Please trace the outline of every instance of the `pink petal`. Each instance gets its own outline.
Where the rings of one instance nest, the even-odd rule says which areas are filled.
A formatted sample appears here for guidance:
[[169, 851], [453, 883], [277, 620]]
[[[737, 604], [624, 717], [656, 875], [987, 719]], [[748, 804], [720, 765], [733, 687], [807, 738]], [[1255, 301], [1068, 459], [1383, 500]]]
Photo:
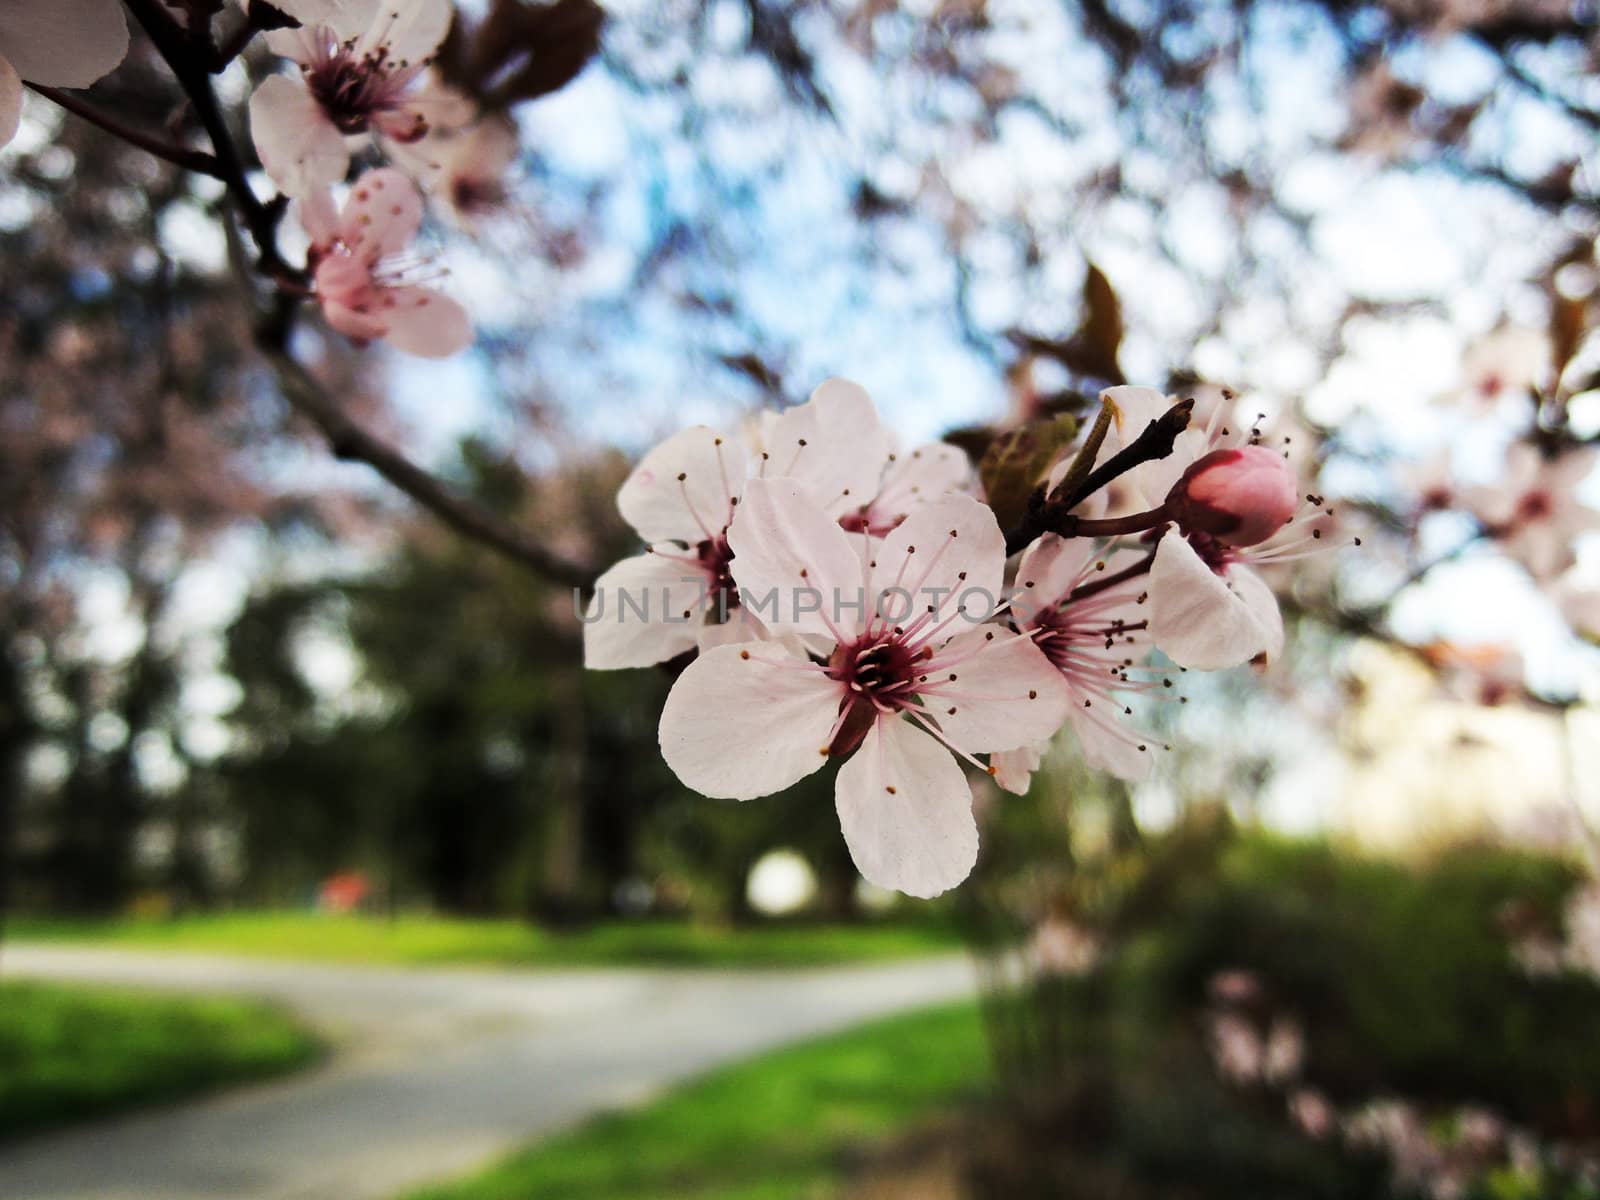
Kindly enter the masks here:
[[1015, 596], [1012, 610], [1023, 624], [1032, 623], [1040, 611], [1061, 601], [1081, 579], [1095, 551], [1093, 541], [1084, 538], [1064, 539], [1054, 534], [1046, 534], [1029, 546], [1019, 561], [1014, 580]]
[[884, 595], [887, 609], [896, 614], [909, 602], [914, 613], [920, 616], [933, 606], [942, 620], [955, 613], [958, 603], [974, 622], [984, 620], [1003, 600], [1004, 539], [991, 509], [968, 496], [950, 495], [915, 510], [883, 540], [869, 578], [872, 591]]
[[1038, 770], [1042, 760], [1044, 744], [991, 754], [989, 762], [996, 784], [1006, 791], [1019, 795], [1025, 795], [1030, 788], [1033, 774]]
[[1285, 640], [1285, 632], [1280, 609], [1275, 595], [1259, 574], [1247, 566], [1237, 564], [1229, 568], [1228, 579], [1236, 595], [1265, 634], [1265, 641], [1259, 653], [1264, 653], [1268, 660], [1275, 660], [1281, 655]]
[[340, 236], [359, 257], [369, 262], [399, 253], [409, 246], [420, 226], [423, 208], [422, 199], [416, 187], [404, 174], [393, 168], [379, 168], [364, 172], [353, 183], [339, 218]]
[[321, 303], [323, 314], [329, 325], [338, 332], [359, 342], [366, 342], [382, 338], [388, 327], [385, 322], [368, 312], [353, 308], [337, 299], [323, 296]]
[[342, 181], [350, 163], [345, 140], [304, 86], [286, 75], [274, 75], [263, 81], [252, 96], [249, 105], [252, 134], [258, 154], [270, 179], [291, 197], [303, 197]]
[[717, 798], [746, 799], [781, 791], [820, 768], [826, 761], [826, 745], [842, 699], [839, 685], [774, 644], [761, 646], [723, 646], [701, 655], [679, 677], [668, 696], [660, 721], [660, 744], [664, 759], [685, 785], [703, 794]]
[[686, 564], [648, 553], [624, 559], [602, 574], [596, 582], [595, 593], [587, 607], [583, 633], [585, 668], [604, 670], [641, 667], [663, 662], [695, 647], [701, 629], [706, 600], [705, 576]]
[[906, 516], [914, 508], [953, 492], [968, 492], [972, 485], [974, 474], [971, 462], [966, 453], [957, 447], [943, 443], [932, 443], [895, 457], [884, 476], [882, 484], [871, 506], [874, 521], [889, 525]]
[[705, 426], [693, 426], [674, 435], [650, 451], [624, 482], [618, 494], [618, 508], [624, 518], [646, 542], [681, 541], [692, 547], [723, 532], [733, 517], [734, 505], [745, 483], [745, 451], [736, 439], [726, 437]]
[[834, 378], [821, 383], [807, 402], [783, 413], [770, 426], [764, 443], [768, 456], [764, 478], [787, 477], [800, 481], [829, 515], [835, 518], [868, 504], [877, 491], [891, 451], [889, 432], [884, 428], [866, 391], [850, 381]]
[[421, 357], [442, 358], [455, 354], [472, 343], [474, 337], [470, 320], [464, 308], [451, 298], [431, 289], [416, 287], [377, 288], [378, 301], [374, 313], [384, 322], [385, 330], [382, 336], [398, 350]]
[[339, 236], [337, 210], [330, 192], [326, 190], [316, 190], [302, 197], [294, 203], [296, 217], [312, 243], [318, 246], [328, 246]]
[[832, 638], [835, 628], [849, 635], [864, 627], [872, 600], [863, 587], [861, 564], [845, 533], [796, 482], [789, 480], [754, 479], [748, 483], [727, 537], [734, 554], [731, 569], [743, 599], [773, 631]]
[[836, 806], [845, 840], [858, 870], [871, 883], [922, 898], [932, 898], [962, 882], [969, 875], [978, 855], [978, 832], [972, 812], [972, 795], [962, 769], [944, 746], [900, 717], [877, 721], [855, 754], [840, 769], [836, 783]]
[[[389, 0], [381, 5], [369, 5], [376, 10], [367, 20], [365, 34], [359, 46], [363, 50], [384, 49], [387, 61], [399, 68], [422, 63], [432, 58], [447, 34], [454, 14], [452, 0]], [[371, 0], [360, 0], [360, 6], [367, 6]]]
[[23, 90], [19, 76], [6, 58], [0, 55], [0, 147], [7, 145], [14, 137], [19, 126], [23, 103]]
[[[1160, 542], [1149, 580], [1149, 631], [1154, 644], [1181, 666], [1211, 671], [1239, 665], [1270, 649], [1274, 642], [1274, 630], [1263, 618], [1259, 592], [1251, 587], [1251, 582], [1265, 588], [1254, 574], [1235, 566], [1229, 573], [1250, 581], [1244, 584], [1246, 599], [1233, 590], [1205, 564], [1186, 539], [1170, 532]], [[1281, 617], [1275, 634], [1278, 646], [1282, 643]]]
[[126, 18], [117, 0], [9, 0], [0, 7], [0, 51], [19, 77], [33, 82], [57, 87], [84, 88], [114, 70], [126, 56], [129, 40]]
[[1123, 725], [1120, 708], [1113, 714], [1101, 710], [1098, 720], [1091, 718], [1091, 711], [1074, 705], [1069, 711], [1068, 718], [1086, 764], [1094, 769], [1104, 771], [1129, 782], [1141, 780], [1148, 775], [1154, 755], [1149, 746], [1136, 732]]
[[1047, 740], [1061, 727], [1071, 710], [1072, 698], [1067, 682], [1031, 640], [993, 625], [963, 633], [934, 655], [926, 664], [927, 686], [918, 690], [928, 713], [951, 743], [970, 753], [1009, 750]]

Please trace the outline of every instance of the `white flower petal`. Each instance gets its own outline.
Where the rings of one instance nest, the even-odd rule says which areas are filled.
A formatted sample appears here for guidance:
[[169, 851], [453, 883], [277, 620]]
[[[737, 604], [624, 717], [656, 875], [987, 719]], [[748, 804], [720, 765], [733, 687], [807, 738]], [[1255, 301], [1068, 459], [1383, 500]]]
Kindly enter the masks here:
[[129, 40], [126, 17], [118, 0], [10, 0], [0, 6], [0, 51], [20, 78], [53, 87], [86, 88], [116, 68], [126, 56]]
[[1071, 710], [1072, 696], [1064, 678], [1030, 639], [995, 626], [965, 632], [926, 662], [927, 684], [917, 689], [927, 711], [949, 742], [970, 753], [1010, 750], [1046, 740], [1060, 728]]
[[891, 435], [880, 421], [867, 391], [850, 381], [833, 378], [817, 387], [807, 402], [781, 414], [766, 431], [764, 442], [768, 456], [764, 478], [786, 477], [800, 481], [829, 515], [836, 518], [868, 504], [877, 492], [891, 452]]
[[1003, 789], [1016, 795], [1025, 795], [1031, 786], [1032, 776], [1039, 769], [1046, 743], [991, 754], [989, 761], [996, 784]]
[[870, 883], [928, 899], [956, 886], [969, 875], [977, 857], [978, 833], [972, 810], [971, 791], [961, 767], [945, 747], [901, 717], [877, 720], [859, 748], [841, 768], [836, 781], [836, 806], [845, 839], [858, 870]]
[[1054, 534], [1045, 534], [1027, 548], [1018, 563], [1014, 581], [1015, 597], [1012, 610], [1023, 624], [1032, 624], [1039, 612], [1058, 603], [1080, 582], [1095, 550], [1093, 540], [1083, 538], [1064, 539]]
[[1097, 705], [1093, 710], [1075, 706], [1070, 711], [1068, 717], [1086, 764], [1092, 768], [1103, 771], [1130, 782], [1142, 780], [1148, 775], [1153, 755], [1148, 743], [1123, 724], [1124, 714], [1119, 710], [1114, 713], [1105, 711], [1105, 705]]
[[[374, 7], [377, 11], [365, 21], [367, 32], [359, 47], [363, 50], [375, 50], [382, 47], [389, 63], [400, 68], [424, 62], [432, 58], [447, 35], [454, 13], [452, 0], [391, 0]], [[371, 0], [358, 0], [364, 7]]]
[[15, 70], [4, 56], [0, 56], [0, 147], [7, 145], [14, 137], [19, 127], [24, 98], [21, 81]]
[[296, 200], [293, 205], [294, 214], [313, 245], [328, 246], [339, 236], [338, 212], [330, 192], [326, 190], [316, 190]]
[[721, 533], [731, 521], [735, 505], [745, 484], [745, 452], [735, 439], [726, 437], [705, 426], [695, 426], [679, 432], [650, 451], [621, 486], [617, 505], [624, 519], [648, 542], [681, 541], [691, 546]]
[[699, 656], [676, 681], [663, 708], [659, 734], [663, 758], [684, 784], [707, 796], [745, 800], [781, 791], [825, 764], [827, 740], [839, 711], [842, 689], [819, 669], [808, 670], [803, 660], [787, 653], [779, 643], [760, 646], [725, 645]]
[[830, 638], [835, 627], [848, 635], [864, 627], [871, 600], [864, 593], [861, 563], [842, 528], [822, 511], [810, 494], [792, 480], [750, 480], [727, 537], [734, 556], [730, 566], [744, 605], [750, 607], [773, 631]]
[[1280, 609], [1275, 595], [1259, 574], [1247, 566], [1236, 564], [1228, 569], [1228, 580], [1238, 598], [1264, 632], [1265, 640], [1260, 652], [1270, 661], [1281, 656], [1285, 640], [1285, 632]]
[[249, 105], [252, 135], [261, 163], [274, 184], [291, 197], [304, 197], [342, 181], [350, 163], [345, 140], [306, 88], [286, 75], [274, 75], [263, 81], [252, 96]]
[[273, 52], [298, 59], [300, 55], [279, 48], [285, 35], [302, 37], [319, 26], [325, 27], [334, 34], [336, 41], [345, 42], [361, 38], [371, 30], [377, 20], [382, 0], [284, 0], [280, 3], [274, 0], [275, 7], [299, 21], [304, 31], [289, 30], [267, 35]]
[[877, 495], [870, 506], [874, 526], [891, 526], [909, 514], [914, 508], [952, 493], [970, 494], [974, 478], [974, 471], [969, 456], [958, 447], [945, 443], [931, 443], [895, 457], [885, 474]]
[[648, 553], [621, 560], [599, 577], [587, 610], [583, 633], [585, 666], [589, 669], [616, 669], [641, 667], [663, 662], [697, 646], [706, 600], [705, 577], [688, 565]]
[[[930, 606], [937, 609], [940, 621], [955, 613], [958, 605], [974, 622], [986, 619], [1003, 600], [1004, 540], [991, 508], [969, 497], [952, 494], [916, 509], [884, 539], [868, 576], [873, 592], [885, 597], [885, 611], [894, 616], [909, 604], [912, 618], [924, 615]], [[965, 618], [957, 617], [962, 627], [949, 630], [954, 634], [968, 627]]]
[[[1244, 600], [1206, 565], [1186, 539], [1170, 532], [1159, 544], [1149, 581], [1150, 635], [1155, 644], [1179, 665], [1202, 670], [1222, 669], [1242, 664], [1273, 647], [1274, 635], [1260, 614], [1260, 596], [1247, 582]], [[1236, 567], [1231, 569], [1265, 588], [1253, 574]], [[1282, 636], [1280, 619], [1276, 641], [1281, 648]]]

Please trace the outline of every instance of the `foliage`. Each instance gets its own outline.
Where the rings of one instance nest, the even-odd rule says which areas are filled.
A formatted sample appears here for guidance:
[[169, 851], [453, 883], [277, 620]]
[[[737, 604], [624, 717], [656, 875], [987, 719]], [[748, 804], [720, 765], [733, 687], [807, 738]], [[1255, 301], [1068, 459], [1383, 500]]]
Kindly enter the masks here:
[[570, 1200], [751, 1200], [808, 1194], [836, 1183], [849, 1157], [875, 1139], [972, 1094], [981, 1084], [983, 1055], [981, 1029], [972, 1008], [963, 1006], [893, 1018], [850, 1032], [781, 1051], [707, 1077], [638, 1112], [604, 1117], [470, 1180], [417, 1194], [417, 1200], [508, 1200], [547, 1195]]
[[569, 965], [796, 966], [911, 956], [954, 949], [959, 944], [954, 929], [937, 920], [856, 923], [851, 925], [780, 923], [738, 928], [665, 920], [613, 921], [567, 931], [544, 931], [523, 921], [446, 918], [411, 915], [385, 917], [280, 912], [192, 915], [168, 920], [129, 919], [104, 921], [23, 918], [12, 923], [13, 935], [25, 939], [136, 946], [143, 949], [223, 953], [299, 959], [426, 965], [469, 963], [535, 967]]
[[107, 989], [12, 982], [0, 986], [0, 1138], [33, 1132], [58, 1123], [171, 1100], [230, 1083], [267, 1077], [308, 1064], [322, 1052], [318, 1041], [278, 1009], [265, 1003], [218, 998], [176, 997]]

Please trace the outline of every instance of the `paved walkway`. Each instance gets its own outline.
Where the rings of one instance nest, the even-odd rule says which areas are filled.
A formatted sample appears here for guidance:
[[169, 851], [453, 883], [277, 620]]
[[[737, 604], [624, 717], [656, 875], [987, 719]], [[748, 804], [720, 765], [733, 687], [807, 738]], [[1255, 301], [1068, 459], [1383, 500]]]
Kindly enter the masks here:
[[855, 1024], [867, 1018], [967, 994], [974, 984], [970, 966], [959, 957], [829, 969], [692, 971], [641, 969], [531, 971], [375, 968], [14, 944], [0, 958], [5, 974], [273, 997], [337, 1041], [338, 1052], [326, 1066], [280, 1081], [0, 1147], [0, 1196], [8, 1200], [342, 1200], [387, 1199], [408, 1188], [471, 1171], [521, 1144], [606, 1108], [638, 1102], [675, 1081], [772, 1046]]

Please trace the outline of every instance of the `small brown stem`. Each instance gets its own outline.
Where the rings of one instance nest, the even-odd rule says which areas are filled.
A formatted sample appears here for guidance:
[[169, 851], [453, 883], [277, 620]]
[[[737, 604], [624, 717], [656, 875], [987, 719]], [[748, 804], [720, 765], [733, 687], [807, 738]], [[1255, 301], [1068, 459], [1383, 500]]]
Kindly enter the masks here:
[[219, 174], [256, 243], [260, 257], [259, 268], [273, 278], [297, 278], [303, 274], [285, 263], [276, 245], [276, 230], [283, 209], [262, 203], [251, 187], [242, 161], [215, 94], [204, 46], [196, 46], [159, 0], [123, 0], [140, 23], [186, 93], [214, 148]]
[[368, 463], [385, 479], [464, 536], [496, 550], [544, 578], [588, 591], [593, 586], [595, 571], [556, 554], [518, 526], [448, 488], [443, 482], [355, 422], [303, 366], [283, 351], [267, 348], [265, 354], [277, 373], [283, 394], [293, 408], [311, 420], [324, 434], [337, 457]]
[[1112, 537], [1144, 532], [1170, 522], [1172, 518], [1165, 504], [1154, 509], [1116, 518], [1093, 519], [1064, 514], [1057, 518], [1048, 530], [1064, 537]]
[[85, 100], [69, 92], [51, 86], [26, 82], [26, 87], [109, 134], [180, 168], [222, 179], [224, 174], [215, 155], [173, 144], [129, 126]]
[[[1188, 426], [1193, 408], [1193, 399], [1181, 401], [1150, 422], [1136, 439], [1095, 470], [1070, 494], [1046, 500], [1041, 489], [1036, 491], [1028, 512], [1019, 526], [1006, 535], [1006, 551], [1008, 555], [1020, 552], [1045, 532], [1056, 532], [1064, 536], [1107, 536], [1151, 528], [1157, 521], [1131, 528], [1090, 530], [1091, 523], [1072, 516], [1072, 509], [1092, 494], [1135, 467], [1171, 455], [1176, 437]], [[1136, 516], [1147, 519], [1160, 509]]]

